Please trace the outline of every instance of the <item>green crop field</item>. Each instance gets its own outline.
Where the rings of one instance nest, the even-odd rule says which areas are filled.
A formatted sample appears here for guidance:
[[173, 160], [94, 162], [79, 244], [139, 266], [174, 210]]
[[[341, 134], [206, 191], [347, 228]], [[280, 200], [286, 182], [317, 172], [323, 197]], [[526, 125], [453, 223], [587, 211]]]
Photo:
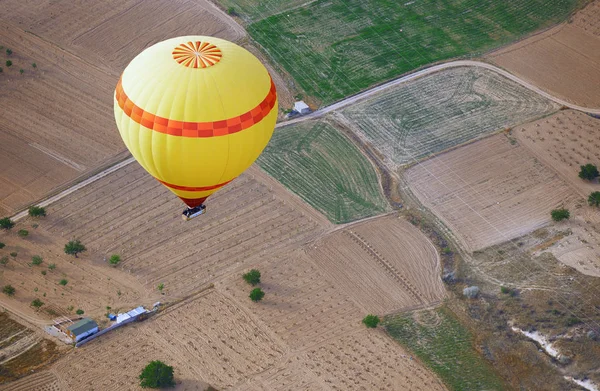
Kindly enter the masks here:
[[[402, 0], [319, 0], [291, 9], [296, 2], [285, 1], [282, 7], [278, 1], [256, 2], [252, 5], [252, 1], [222, 0], [226, 3], [244, 4], [244, 12], [248, 13], [250, 19], [258, 20], [248, 26], [250, 35], [263, 46], [276, 62], [285, 68], [307, 93], [326, 104], [343, 98], [375, 84], [437, 61], [482, 53], [490, 49], [515, 40], [526, 34], [566, 19], [585, 0]], [[274, 14], [280, 9], [289, 10], [259, 20], [266, 7]]]
[[276, 130], [269, 144], [258, 160], [258, 164], [272, 176], [315, 208], [320, 211], [333, 223], [342, 223], [381, 213], [390, 209], [381, 192], [376, 172], [365, 156], [345, 137], [327, 123], [307, 121], [301, 124], [284, 127]]
[[405, 164], [410, 163], [484, 135], [547, 115], [559, 109], [558, 105], [493, 72], [480, 68], [467, 67], [448, 69], [387, 90], [368, 99], [342, 110], [341, 114], [352, 127], [355, 132], [385, 156], [386, 164], [393, 169]]
[[503, 390], [507, 387], [481, 355], [475, 350], [471, 333], [445, 308], [434, 310], [417, 312], [412, 314], [404, 314], [388, 317], [384, 320], [384, 325], [388, 333], [401, 344], [409, 349], [434, 371], [451, 390]]
[[310, 0], [228, 0], [217, 0], [227, 11], [233, 8], [234, 13], [242, 18], [249, 23], [258, 21], [266, 18], [272, 15], [279, 14], [285, 11], [290, 10], [303, 5]]

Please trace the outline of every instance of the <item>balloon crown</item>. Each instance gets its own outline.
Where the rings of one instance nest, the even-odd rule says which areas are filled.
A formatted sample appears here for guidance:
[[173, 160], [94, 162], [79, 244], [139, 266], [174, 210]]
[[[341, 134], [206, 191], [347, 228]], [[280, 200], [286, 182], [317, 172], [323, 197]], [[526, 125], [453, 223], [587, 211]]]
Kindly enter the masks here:
[[208, 42], [195, 41], [197, 42], [189, 42], [180, 44], [173, 50], [172, 54], [175, 61], [184, 66], [192, 68], [206, 68], [214, 65], [218, 63], [222, 56], [221, 50], [216, 46]]

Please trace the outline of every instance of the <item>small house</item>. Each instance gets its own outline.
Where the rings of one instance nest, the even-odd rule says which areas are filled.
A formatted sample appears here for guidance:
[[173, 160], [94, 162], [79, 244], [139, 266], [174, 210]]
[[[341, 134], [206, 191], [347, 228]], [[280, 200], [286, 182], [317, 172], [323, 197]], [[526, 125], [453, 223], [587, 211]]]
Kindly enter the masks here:
[[70, 326], [66, 327], [66, 334], [72, 338], [76, 342], [80, 341], [86, 337], [95, 333], [99, 330], [97, 323], [93, 320], [89, 318], [84, 318]]
[[294, 111], [295, 111], [302, 115], [311, 113], [311, 110], [307, 104], [303, 101], [296, 101], [294, 105]]

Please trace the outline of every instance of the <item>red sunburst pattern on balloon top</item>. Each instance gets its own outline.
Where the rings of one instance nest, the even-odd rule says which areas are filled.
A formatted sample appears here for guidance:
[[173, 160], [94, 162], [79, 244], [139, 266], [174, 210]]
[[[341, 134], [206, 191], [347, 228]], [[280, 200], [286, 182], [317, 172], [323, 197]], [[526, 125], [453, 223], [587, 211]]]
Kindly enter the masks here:
[[195, 41], [197, 42], [189, 42], [178, 45], [172, 53], [173, 57], [178, 63], [191, 68], [206, 68], [214, 65], [219, 62], [222, 56], [221, 50], [216, 46], [207, 42]]

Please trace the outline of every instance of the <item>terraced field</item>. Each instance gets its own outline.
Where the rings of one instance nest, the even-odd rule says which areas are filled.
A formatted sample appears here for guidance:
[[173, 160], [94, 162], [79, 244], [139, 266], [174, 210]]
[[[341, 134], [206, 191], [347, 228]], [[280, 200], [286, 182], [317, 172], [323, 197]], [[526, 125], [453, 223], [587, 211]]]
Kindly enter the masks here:
[[382, 213], [391, 209], [382, 194], [376, 171], [365, 156], [341, 133], [326, 122], [309, 121], [304, 123], [285, 127], [276, 130], [269, 144], [258, 160], [258, 164], [272, 176], [315, 208], [322, 212], [331, 222], [342, 223]]
[[[248, 26], [249, 33], [266, 49], [276, 62], [285, 68], [307, 93], [325, 104], [345, 97], [380, 82], [440, 60], [481, 53], [541, 28], [564, 20], [583, 0], [534, 0], [530, 1], [510, 0], [503, 1], [485, 0], [436, 0], [399, 2], [390, 0], [319, 0], [306, 2], [303, 6], [266, 18]], [[228, 0], [227, 5], [240, 4], [254, 19], [265, 12], [278, 12], [268, 6], [256, 7], [247, 1], [239, 2]]]
[[356, 131], [359, 136], [376, 149], [385, 157], [385, 162], [392, 170], [402, 165], [413, 163], [447, 149], [505, 128], [550, 114], [558, 109], [557, 105], [546, 99], [493, 72], [478, 68], [453, 68], [389, 89], [374, 97], [342, 110], [336, 118]]

